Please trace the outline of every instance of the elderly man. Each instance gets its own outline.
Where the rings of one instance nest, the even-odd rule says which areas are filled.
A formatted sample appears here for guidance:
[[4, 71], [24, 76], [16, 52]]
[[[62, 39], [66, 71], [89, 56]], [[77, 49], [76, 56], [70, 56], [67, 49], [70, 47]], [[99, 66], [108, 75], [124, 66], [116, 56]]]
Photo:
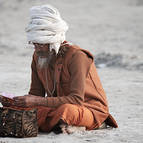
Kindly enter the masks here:
[[110, 114], [109, 115], [107, 100], [95, 67], [93, 57], [91, 53], [87, 51], [69, 43], [65, 39], [65, 34], [68, 29], [68, 25], [66, 23], [61, 17], [57, 9], [49, 5], [44, 5], [42, 6], [35, 6], [30, 9], [31, 17], [30, 22], [26, 30], [29, 43], [33, 44], [35, 48], [31, 68], [32, 66], [32, 76], [31, 87], [28, 95], [24, 96], [16, 97], [14, 99], [13, 105], [26, 108], [29, 107], [38, 109], [38, 122], [39, 130], [46, 132], [53, 131], [59, 131], [68, 133], [72, 133], [74, 131], [71, 129], [83, 129], [90, 130], [105, 127], [108, 125], [116, 128], [117, 126], [116, 122]]

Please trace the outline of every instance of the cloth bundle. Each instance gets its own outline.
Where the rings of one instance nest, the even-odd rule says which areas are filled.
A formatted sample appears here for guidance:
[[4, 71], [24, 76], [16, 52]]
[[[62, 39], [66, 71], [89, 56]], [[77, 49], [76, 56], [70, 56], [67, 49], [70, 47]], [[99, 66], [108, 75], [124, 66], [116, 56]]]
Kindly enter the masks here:
[[33, 137], [37, 136], [38, 132], [37, 117], [37, 109], [30, 109], [24, 110], [16, 109], [8, 107], [0, 107], [0, 136], [3, 137]]
[[58, 10], [52, 6], [50, 5], [44, 5], [40, 6], [35, 6], [30, 9], [30, 19], [31, 17], [29, 24], [26, 29], [28, 41], [34, 43], [46, 44], [46, 43], [50, 44], [50, 50], [53, 49], [58, 53], [59, 48], [61, 43], [65, 41], [65, 34], [68, 29], [68, 26], [66, 22], [62, 19]]

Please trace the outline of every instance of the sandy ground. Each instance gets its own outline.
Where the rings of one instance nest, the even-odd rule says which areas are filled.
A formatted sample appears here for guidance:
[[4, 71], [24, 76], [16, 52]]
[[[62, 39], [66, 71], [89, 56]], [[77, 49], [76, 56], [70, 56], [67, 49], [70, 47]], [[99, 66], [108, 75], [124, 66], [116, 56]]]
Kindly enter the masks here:
[[33, 49], [26, 48], [26, 35], [24, 31], [26, 25], [27, 25], [29, 17], [29, 8], [34, 5], [50, 3], [60, 10], [61, 14], [68, 23], [70, 28], [67, 34], [67, 40], [88, 50], [95, 56], [95, 61], [102, 83], [107, 95], [111, 114], [115, 117], [119, 125], [119, 129], [112, 129], [96, 130], [84, 132], [80, 132], [69, 135], [61, 134], [56, 136], [54, 133], [46, 134], [40, 134], [35, 138], [18, 139], [12, 138], [0, 138], [0, 143], [56, 143], [63, 143], [68, 141], [70, 143], [109, 143], [113, 142], [122, 143], [143, 143], [143, 65], [143, 19], [142, 15], [143, 11], [143, 0], [93, 0], [84, 1], [82, 0], [46, 0], [42, 1], [38, 0], [0, 0], [0, 68], [0, 92], [7, 92], [12, 93], [18, 96], [26, 94], [28, 92], [30, 83], [30, 72], [31, 56], [33, 52]]

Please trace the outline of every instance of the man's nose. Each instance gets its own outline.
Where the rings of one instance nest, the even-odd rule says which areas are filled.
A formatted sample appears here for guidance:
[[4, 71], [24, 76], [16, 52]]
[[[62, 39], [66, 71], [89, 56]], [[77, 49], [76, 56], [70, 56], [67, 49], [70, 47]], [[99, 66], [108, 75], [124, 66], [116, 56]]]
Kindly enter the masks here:
[[40, 46], [35, 46], [35, 50], [38, 51], [40, 51], [40, 49], [41, 51]]

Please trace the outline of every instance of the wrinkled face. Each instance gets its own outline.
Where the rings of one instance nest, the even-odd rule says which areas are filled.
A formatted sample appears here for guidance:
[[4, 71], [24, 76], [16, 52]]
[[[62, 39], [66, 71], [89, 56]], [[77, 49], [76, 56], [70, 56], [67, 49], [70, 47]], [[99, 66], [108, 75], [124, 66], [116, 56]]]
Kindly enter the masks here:
[[37, 56], [42, 57], [48, 57], [49, 55], [49, 44], [45, 44], [33, 43], [35, 47], [35, 51], [37, 55]]
[[49, 48], [49, 44], [45, 44], [33, 43], [35, 47], [35, 51], [38, 57], [38, 64], [40, 68], [44, 68], [49, 66], [50, 63], [52, 63], [52, 61], [56, 56], [56, 54], [54, 50], [50, 51]]

